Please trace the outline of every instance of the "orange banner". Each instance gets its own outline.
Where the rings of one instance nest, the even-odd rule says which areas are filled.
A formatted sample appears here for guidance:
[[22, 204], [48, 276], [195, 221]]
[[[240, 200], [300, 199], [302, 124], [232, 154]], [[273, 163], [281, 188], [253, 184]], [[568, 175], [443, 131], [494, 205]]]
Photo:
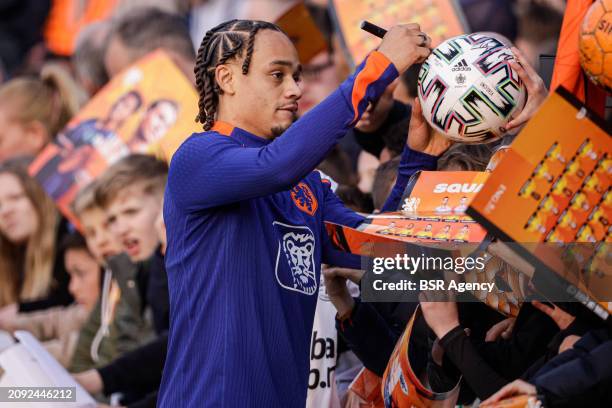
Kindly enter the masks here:
[[51, 8], [46, 23], [44, 31], [44, 36], [48, 49], [55, 54], [63, 56], [70, 56], [74, 51], [76, 39], [80, 31], [88, 24], [108, 18], [112, 13], [118, 2], [117, 0], [89, 0], [85, 2], [78, 0], [55, 0], [51, 2]]
[[320, 31], [305, 5], [303, 2], [299, 2], [280, 17], [275, 22], [289, 37], [294, 44], [298, 52], [299, 58], [302, 64], [306, 64], [319, 53], [325, 50], [327, 47], [326, 39]]
[[73, 223], [78, 224], [71, 211], [70, 206], [77, 192], [103, 172], [108, 166], [132, 152], [152, 153], [167, 161], [186, 137], [200, 130], [194, 121], [198, 104], [197, 97], [192, 85], [166, 54], [159, 50], [145, 57], [116, 77], [95, 96], [69, 123], [53, 142], [43, 150], [30, 167], [30, 173], [37, 178], [45, 190], [55, 201], [59, 208]]

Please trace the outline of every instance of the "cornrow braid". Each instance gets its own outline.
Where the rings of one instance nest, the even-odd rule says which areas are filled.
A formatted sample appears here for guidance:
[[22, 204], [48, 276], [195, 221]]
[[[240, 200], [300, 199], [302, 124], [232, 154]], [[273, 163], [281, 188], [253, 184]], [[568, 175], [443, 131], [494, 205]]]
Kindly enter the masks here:
[[199, 111], [195, 119], [197, 123], [202, 123], [205, 131], [210, 130], [214, 123], [221, 90], [215, 80], [215, 73], [216, 67], [230, 60], [241, 56], [245, 53], [242, 69], [242, 74], [247, 76], [253, 51], [255, 36], [259, 30], [267, 29], [282, 32], [280, 28], [274, 24], [268, 22], [252, 20], [231, 20], [217, 26], [208, 31], [204, 37], [198, 50], [194, 70], [196, 81], [196, 87], [199, 97], [198, 107]]

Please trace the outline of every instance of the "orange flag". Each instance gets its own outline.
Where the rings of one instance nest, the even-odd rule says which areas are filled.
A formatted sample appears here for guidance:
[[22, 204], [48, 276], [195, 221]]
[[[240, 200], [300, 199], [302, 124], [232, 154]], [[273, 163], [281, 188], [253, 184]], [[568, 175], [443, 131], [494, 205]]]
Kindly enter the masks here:
[[562, 86], [567, 89], [583, 102], [590, 108], [602, 116], [604, 115], [606, 93], [588, 80], [582, 71], [579, 60], [579, 42], [580, 28], [585, 15], [589, 8], [593, 4], [593, 0], [568, 0], [565, 12], [557, 50], [555, 64], [550, 89], [553, 93], [558, 86]]

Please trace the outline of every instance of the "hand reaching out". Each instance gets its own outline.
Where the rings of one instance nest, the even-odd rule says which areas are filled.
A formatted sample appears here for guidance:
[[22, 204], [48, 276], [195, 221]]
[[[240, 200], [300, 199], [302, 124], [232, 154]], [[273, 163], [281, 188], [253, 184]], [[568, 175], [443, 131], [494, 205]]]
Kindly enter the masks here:
[[415, 98], [412, 108], [411, 117], [409, 126], [407, 142], [409, 147], [413, 150], [428, 154], [435, 156], [439, 156], [443, 153], [452, 145], [452, 141], [432, 129], [423, 116], [423, 111], [418, 98]]
[[557, 325], [561, 330], [565, 329], [574, 321], [575, 317], [566, 312], [562, 309], [555, 305], [552, 307], [538, 301], [531, 301], [532, 305], [536, 308], [549, 316]]
[[436, 335], [438, 339], [442, 339], [446, 334], [459, 325], [458, 311], [456, 303], [451, 295], [449, 299], [446, 293], [439, 293], [431, 291], [432, 292], [421, 292], [419, 295], [419, 301], [424, 318], [428, 325]]
[[508, 318], [501, 321], [491, 327], [487, 332], [485, 338], [485, 342], [494, 342], [499, 338], [506, 339], [506, 340], [510, 338], [516, 319], [514, 318]]
[[515, 380], [502, 388], [486, 400], [482, 402], [480, 406], [484, 408], [500, 401], [504, 399], [512, 397], [518, 395], [531, 395], [535, 396], [537, 394], [536, 387], [522, 380]]
[[524, 82], [527, 92], [527, 101], [522, 111], [506, 125], [506, 130], [512, 130], [526, 123], [537, 111], [547, 97], [547, 91], [543, 81], [533, 68], [529, 64], [526, 58], [516, 47], [511, 48], [518, 60], [509, 62], [510, 66], [515, 70], [520, 78]]
[[354, 301], [346, 285], [348, 279], [357, 283], [361, 278], [363, 271], [345, 268], [329, 267], [324, 267], [322, 271], [324, 279], [326, 292], [335, 308], [340, 316], [344, 315], [352, 310], [354, 306]]

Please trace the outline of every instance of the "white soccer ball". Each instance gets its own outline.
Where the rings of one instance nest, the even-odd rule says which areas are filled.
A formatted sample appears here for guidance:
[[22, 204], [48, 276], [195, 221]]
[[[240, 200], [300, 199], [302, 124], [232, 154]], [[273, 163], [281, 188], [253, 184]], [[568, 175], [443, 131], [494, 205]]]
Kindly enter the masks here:
[[474, 33], [459, 36], [446, 40], [435, 49], [423, 64], [418, 76], [418, 94], [425, 118], [432, 127], [450, 139], [464, 143], [487, 143], [502, 137], [506, 132], [505, 125], [521, 111], [526, 100], [526, 88], [516, 72], [509, 66], [508, 61], [515, 59], [508, 42], [501, 36], [491, 33]]

